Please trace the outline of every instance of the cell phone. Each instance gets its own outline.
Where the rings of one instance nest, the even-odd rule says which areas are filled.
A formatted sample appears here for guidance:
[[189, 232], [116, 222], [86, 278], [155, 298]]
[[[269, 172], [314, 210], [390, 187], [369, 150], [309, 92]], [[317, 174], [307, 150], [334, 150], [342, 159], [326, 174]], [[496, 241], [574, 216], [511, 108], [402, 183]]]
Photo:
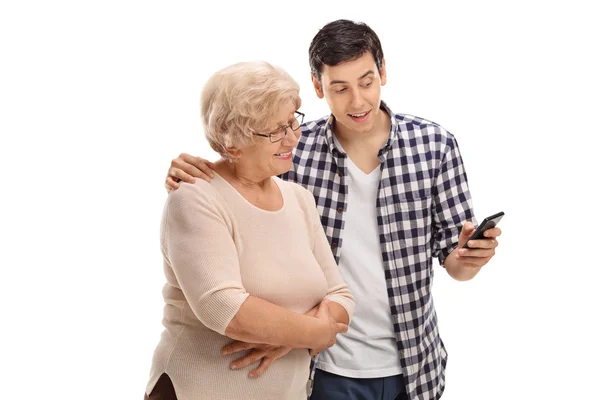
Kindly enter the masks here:
[[500, 212], [487, 217], [486, 217], [477, 228], [475, 231], [463, 246], [463, 248], [469, 248], [467, 243], [471, 240], [476, 240], [485, 238], [482, 234], [487, 230], [493, 228], [497, 225], [504, 215], [504, 212]]

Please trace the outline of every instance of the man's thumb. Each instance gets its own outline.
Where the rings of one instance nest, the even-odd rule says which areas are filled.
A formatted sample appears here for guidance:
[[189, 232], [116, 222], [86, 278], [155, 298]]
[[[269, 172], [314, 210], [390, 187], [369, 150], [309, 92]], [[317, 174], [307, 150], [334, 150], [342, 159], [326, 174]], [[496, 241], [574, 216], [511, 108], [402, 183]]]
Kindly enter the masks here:
[[469, 238], [471, 236], [475, 229], [475, 226], [470, 222], [466, 222], [463, 226], [461, 233], [465, 240]]
[[475, 226], [471, 222], [467, 222], [463, 225], [459, 239], [459, 247], [462, 247], [468, 240], [471, 236], [475, 230]]

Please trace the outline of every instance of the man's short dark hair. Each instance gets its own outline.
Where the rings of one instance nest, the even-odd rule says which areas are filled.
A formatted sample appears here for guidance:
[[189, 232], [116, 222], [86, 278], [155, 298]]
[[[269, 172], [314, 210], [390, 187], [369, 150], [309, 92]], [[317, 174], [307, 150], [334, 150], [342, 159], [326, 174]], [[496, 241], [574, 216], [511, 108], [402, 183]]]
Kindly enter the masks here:
[[316, 34], [311, 43], [309, 49], [309, 61], [312, 74], [320, 81], [323, 65], [334, 66], [343, 62], [356, 60], [367, 52], [371, 52], [380, 73], [381, 71], [383, 56], [383, 52], [379, 38], [376, 34], [369, 26], [364, 23], [341, 19], [327, 24]]

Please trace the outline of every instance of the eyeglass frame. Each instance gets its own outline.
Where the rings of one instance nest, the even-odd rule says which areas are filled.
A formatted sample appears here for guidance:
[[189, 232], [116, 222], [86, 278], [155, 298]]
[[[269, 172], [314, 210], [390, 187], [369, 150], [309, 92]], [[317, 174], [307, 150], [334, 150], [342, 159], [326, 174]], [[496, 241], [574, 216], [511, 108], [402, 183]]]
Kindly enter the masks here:
[[[298, 128], [294, 129], [292, 128], [292, 124], [294, 124], [294, 121], [287, 125], [278, 127], [278, 128], [266, 134], [257, 133], [253, 133], [253, 135], [258, 136], [270, 138], [269, 139], [271, 143], [276, 143], [284, 139], [287, 135], [287, 128], [291, 129], [292, 131], [296, 131], [299, 129], [303, 122], [305, 115], [304, 113], [295, 110], [296, 117], [295, 115], [294, 120], [299, 122]], [[280, 131], [283, 128], [284, 135], [279, 139], [273, 142], [272, 136]], [[298, 116], [300, 118], [298, 121]]]

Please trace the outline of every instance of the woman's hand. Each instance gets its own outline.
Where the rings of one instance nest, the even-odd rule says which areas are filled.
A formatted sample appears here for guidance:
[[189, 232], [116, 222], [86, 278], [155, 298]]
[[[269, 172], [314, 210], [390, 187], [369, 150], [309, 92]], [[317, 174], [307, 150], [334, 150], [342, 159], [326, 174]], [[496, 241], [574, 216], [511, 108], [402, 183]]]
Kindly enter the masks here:
[[235, 370], [243, 368], [260, 360], [258, 367], [249, 372], [248, 376], [251, 378], [255, 378], [260, 376], [265, 373], [274, 361], [284, 356], [290, 352], [293, 348], [282, 346], [278, 346], [263, 344], [248, 343], [240, 341], [234, 341], [234, 342], [222, 348], [222, 354], [225, 356], [242, 351], [252, 350], [250, 353], [234, 361], [230, 364], [230, 368]]
[[[225, 356], [242, 351], [252, 350], [248, 354], [234, 361], [230, 365], [231, 369], [237, 370], [259, 361], [260, 363], [258, 367], [249, 372], [249, 377], [254, 378], [264, 374], [274, 361], [288, 354], [293, 349], [290, 347], [265, 344], [250, 343], [239, 341], [235, 341], [230, 344], [222, 348], [222, 354]], [[309, 350], [311, 357], [335, 344], [337, 334], [346, 332], [348, 328], [347, 324], [337, 322], [331, 315], [329, 310], [330, 302], [328, 299], [324, 299], [319, 305], [317, 309], [309, 311], [306, 315], [312, 315], [319, 321], [312, 333], [312, 342], [314, 343]]]
[[315, 345], [310, 350], [310, 355], [313, 356], [322, 351], [332, 346], [336, 343], [336, 338], [337, 334], [347, 332], [348, 328], [348, 325], [342, 323], [338, 323], [330, 314], [329, 307], [330, 299], [324, 299], [320, 304], [315, 317], [321, 321], [320, 328], [314, 335], [315, 341]]

